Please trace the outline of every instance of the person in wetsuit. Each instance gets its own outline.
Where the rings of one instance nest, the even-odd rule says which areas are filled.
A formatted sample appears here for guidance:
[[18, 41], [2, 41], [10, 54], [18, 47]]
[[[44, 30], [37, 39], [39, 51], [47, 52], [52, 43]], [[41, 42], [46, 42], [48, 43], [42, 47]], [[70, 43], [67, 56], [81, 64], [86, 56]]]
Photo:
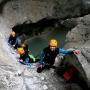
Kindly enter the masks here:
[[37, 70], [38, 73], [42, 72], [43, 70], [49, 68], [47, 69], [51, 68], [55, 68], [55, 66], [53, 66], [53, 65], [55, 61], [56, 56], [60, 53], [67, 54], [80, 53], [80, 50], [66, 50], [62, 48], [58, 48], [57, 45], [58, 43], [56, 39], [52, 39], [51, 41], [50, 39], [49, 46], [45, 48], [44, 48], [39, 57], [40, 60], [39, 63]]

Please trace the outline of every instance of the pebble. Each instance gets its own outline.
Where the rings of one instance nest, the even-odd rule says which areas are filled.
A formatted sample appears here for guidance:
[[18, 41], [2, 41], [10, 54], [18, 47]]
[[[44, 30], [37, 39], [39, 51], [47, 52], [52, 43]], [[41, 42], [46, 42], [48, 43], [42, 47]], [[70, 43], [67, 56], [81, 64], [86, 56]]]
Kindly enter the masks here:
[[43, 77], [41, 77], [42, 82], [45, 78]]
[[48, 89], [47, 85], [43, 85], [43, 89], [45, 90], [49, 90]]

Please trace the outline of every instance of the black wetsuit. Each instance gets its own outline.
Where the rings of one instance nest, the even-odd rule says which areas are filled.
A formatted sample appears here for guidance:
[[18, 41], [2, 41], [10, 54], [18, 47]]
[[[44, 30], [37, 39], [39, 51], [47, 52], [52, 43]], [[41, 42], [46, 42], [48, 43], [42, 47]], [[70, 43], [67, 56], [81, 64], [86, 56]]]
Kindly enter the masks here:
[[59, 54], [59, 48], [56, 48], [55, 51], [51, 51], [50, 47], [48, 47], [43, 50], [45, 56], [44, 57], [43, 61], [48, 64], [51, 65], [53, 65], [55, 61], [56, 56]]

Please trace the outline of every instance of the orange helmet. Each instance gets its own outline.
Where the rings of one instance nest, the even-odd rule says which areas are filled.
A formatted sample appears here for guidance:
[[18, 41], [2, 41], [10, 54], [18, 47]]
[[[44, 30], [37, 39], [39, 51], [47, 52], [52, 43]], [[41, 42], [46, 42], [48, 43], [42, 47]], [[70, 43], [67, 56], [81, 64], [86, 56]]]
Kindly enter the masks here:
[[18, 48], [17, 50], [18, 54], [23, 55], [25, 52], [23, 48]]
[[14, 38], [16, 35], [16, 34], [13, 30], [11, 34]]
[[54, 39], [50, 40], [50, 41], [49, 45], [53, 47], [57, 47], [57, 40]]

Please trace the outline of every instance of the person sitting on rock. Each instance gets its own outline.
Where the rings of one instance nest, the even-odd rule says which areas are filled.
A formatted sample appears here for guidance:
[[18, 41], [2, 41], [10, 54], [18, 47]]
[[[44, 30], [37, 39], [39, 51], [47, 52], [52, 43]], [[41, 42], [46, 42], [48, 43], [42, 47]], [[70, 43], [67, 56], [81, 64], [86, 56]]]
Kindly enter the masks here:
[[16, 50], [18, 46], [19, 45], [18, 42], [18, 37], [16, 35], [15, 31], [12, 31], [8, 40], [8, 43], [14, 47]]
[[16, 41], [16, 33], [13, 31], [12, 31], [8, 40], [8, 43], [12, 45], [14, 45]]
[[56, 56], [60, 53], [67, 54], [71, 54], [76, 53], [76, 54], [80, 53], [80, 50], [66, 50], [62, 48], [58, 48], [57, 45], [58, 43], [56, 39], [52, 39], [51, 41], [50, 39], [49, 46], [45, 48], [44, 48], [39, 57], [40, 60], [39, 63], [37, 70], [38, 73], [42, 72], [44, 69], [55, 68], [55, 66], [53, 66], [53, 65], [55, 61]]
[[30, 63], [34, 63], [35, 61], [35, 59], [33, 55], [30, 55], [26, 52], [25, 52], [24, 48], [21, 47], [17, 49], [18, 54], [20, 55], [19, 61], [21, 64], [25, 64], [26, 65]]

